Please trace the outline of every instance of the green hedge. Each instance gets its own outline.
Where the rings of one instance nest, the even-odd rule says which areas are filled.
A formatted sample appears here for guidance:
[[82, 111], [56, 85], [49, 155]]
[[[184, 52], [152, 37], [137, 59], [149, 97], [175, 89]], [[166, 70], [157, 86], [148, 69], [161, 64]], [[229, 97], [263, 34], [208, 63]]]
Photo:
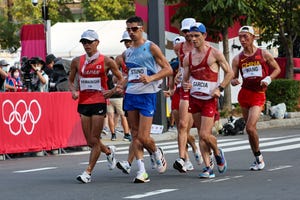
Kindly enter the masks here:
[[287, 112], [292, 112], [297, 111], [299, 101], [300, 93], [300, 81], [293, 80], [289, 79], [276, 79], [272, 81], [272, 82], [268, 87], [268, 89], [266, 95], [267, 100], [271, 102], [272, 106], [276, 105], [280, 103], [285, 103], [287, 108]]

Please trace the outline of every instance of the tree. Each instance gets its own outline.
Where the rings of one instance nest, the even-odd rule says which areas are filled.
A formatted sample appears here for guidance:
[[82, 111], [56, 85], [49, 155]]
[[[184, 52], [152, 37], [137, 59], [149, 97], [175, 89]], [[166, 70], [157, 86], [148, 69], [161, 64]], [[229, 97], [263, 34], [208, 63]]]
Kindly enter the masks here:
[[[300, 29], [299, 25], [300, 17], [300, 0], [249, 0], [249, 5], [256, 8], [254, 13], [251, 13], [254, 15], [249, 15], [253, 20], [253, 24], [261, 29], [261, 40], [266, 41], [270, 41], [276, 39], [275, 44], [280, 44], [282, 50], [287, 59], [286, 72], [286, 78], [293, 79], [293, 72], [294, 64], [293, 60], [294, 54], [293, 44], [295, 43], [297, 38], [300, 34]], [[278, 37], [274, 36], [278, 35]]]
[[[250, 18], [240, 17], [247, 13], [251, 13], [253, 12], [252, 8], [247, 5], [247, 0], [229, 0], [225, 1], [221, 0], [173, 0], [166, 0], [166, 2], [173, 3], [180, 3], [185, 6], [180, 6], [172, 20], [177, 20], [182, 19], [188, 17], [194, 17], [199, 21], [205, 24], [208, 32], [208, 36], [212, 37], [216, 42], [223, 40], [223, 53], [227, 61], [229, 62], [229, 56], [228, 33], [228, 28], [233, 26], [235, 22], [240, 21], [242, 22]], [[231, 88], [226, 86], [224, 97], [224, 110], [231, 111]]]
[[[3, 15], [0, 16], [0, 26], [6, 28], [1, 28], [0, 33], [0, 44], [2, 49], [8, 49], [12, 52], [16, 51], [20, 46], [20, 28], [25, 24], [32, 24], [43, 23], [42, 12], [42, 3], [40, 3], [36, 6], [33, 6], [30, 0], [7, 0], [7, 7], [3, 9]], [[59, 21], [74, 21], [73, 17], [70, 11], [63, 2], [57, 1], [48, 1], [47, 4], [49, 8], [49, 14], [52, 24], [53, 24]]]
[[125, 19], [132, 15], [135, 13], [134, 2], [133, 0], [96, 0], [92, 1], [86, 0], [82, 0], [81, 4], [84, 10], [85, 19], [81, 19], [84, 21], [97, 21], [104, 20], [121, 19]]

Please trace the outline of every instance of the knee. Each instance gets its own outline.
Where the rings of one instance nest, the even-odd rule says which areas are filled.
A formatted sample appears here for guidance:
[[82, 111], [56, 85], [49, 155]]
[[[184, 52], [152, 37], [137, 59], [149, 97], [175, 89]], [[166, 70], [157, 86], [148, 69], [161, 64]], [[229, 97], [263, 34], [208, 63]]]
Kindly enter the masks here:
[[256, 132], [256, 125], [250, 124], [252, 125], [248, 124], [246, 126], [246, 131], [248, 134], [252, 134], [252, 133]]
[[179, 127], [182, 129], [187, 129], [188, 125], [188, 123], [184, 120], [180, 120], [179, 123]]
[[91, 138], [87, 138], [87, 145], [92, 148], [100, 144], [100, 139], [96, 137], [89, 137]]

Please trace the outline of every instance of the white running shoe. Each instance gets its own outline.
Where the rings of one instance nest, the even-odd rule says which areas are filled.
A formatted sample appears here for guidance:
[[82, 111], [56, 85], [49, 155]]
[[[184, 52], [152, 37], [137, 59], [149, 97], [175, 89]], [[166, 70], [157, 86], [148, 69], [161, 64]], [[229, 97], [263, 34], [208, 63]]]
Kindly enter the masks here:
[[201, 165], [203, 163], [203, 159], [201, 154], [198, 149], [194, 154], [195, 159], [198, 165]]
[[91, 182], [91, 175], [89, 175], [85, 170], [82, 174], [77, 176], [76, 179], [81, 182], [83, 183], [87, 183]]
[[190, 160], [187, 160], [184, 164], [185, 167], [187, 171], [191, 171], [194, 170], [193, 164], [192, 164]]
[[173, 168], [177, 170], [181, 173], [186, 173], [187, 171], [186, 165], [184, 164], [186, 164], [183, 159], [179, 158], [177, 158], [174, 163], [173, 166]]
[[111, 153], [108, 155], [107, 156], [108, 166], [110, 170], [114, 169], [116, 166], [116, 160], [115, 156], [116, 148], [115, 146], [108, 146], [109, 150], [110, 148]]
[[137, 175], [135, 179], [134, 178], [134, 183], [145, 183], [150, 181], [148, 174], [145, 172], [137, 172]]
[[109, 131], [110, 133], [109, 128], [105, 127], [103, 128], [101, 133], [105, 135], [108, 135]]
[[131, 168], [131, 166], [130, 166], [128, 161], [118, 161], [116, 165], [118, 169], [122, 170], [122, 172], [126, 174], [130, 174]]
[[155, 157], [157, 167], [157, 171], [160, 173], [164, 173], [166, 171], [167, 167], [167, 162], [164, 156], [163, 150], [159, 147], [158, 148], [159, 152], [160, 150], [160, 154], [157, 158], [155, 155], [156, 159]]
[[256, 171], [264, 169], [265, 165], [265, 163], [263, 159], [263, 157], [261, 154], [260, 156], [256, 156], [255, 159], [254, 163], [250, 166], [250, 170]]
[[214, 156], [211, 152], [210, 157], [210, 168], [213, 169], [214, 169]]

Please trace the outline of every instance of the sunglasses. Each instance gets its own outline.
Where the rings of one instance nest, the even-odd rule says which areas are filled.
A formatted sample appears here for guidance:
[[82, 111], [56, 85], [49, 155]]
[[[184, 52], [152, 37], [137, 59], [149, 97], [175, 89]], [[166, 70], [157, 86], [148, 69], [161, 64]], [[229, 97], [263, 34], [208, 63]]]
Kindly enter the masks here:
[[126, 30], [128, 32], [132, 31], [135, 32], [140, 28], [143, 26], [137, 26], [135, 27], [127, 27]]
[[82, 40], [81, 42], [83, 45], [87, 44], [91, 44], [95, 41], [86, 40]]
[[182, 30], [182, 32], [186, 34], [187, 32], [188, 34], [189, 30]]

